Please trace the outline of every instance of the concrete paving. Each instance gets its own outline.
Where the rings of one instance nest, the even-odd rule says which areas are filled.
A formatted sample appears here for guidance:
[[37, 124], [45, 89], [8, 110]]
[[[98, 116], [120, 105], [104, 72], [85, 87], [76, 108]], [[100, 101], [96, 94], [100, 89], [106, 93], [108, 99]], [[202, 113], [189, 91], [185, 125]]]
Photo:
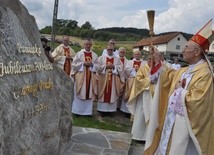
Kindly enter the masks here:
[[143, 155], [144, 147], [143, 145], [136, 145], [138, 146], [134, 145], [136, 146], [130, 146], [128, 153], [128, 155]]
[[101, 130], [99, 129], [87, 128], [77, 127], [73, 127], [73, 131], [72, 135], [71, 140], [68, 146], [69, 146], [65, 154], [66, 155], [139, 155], [137, 154], [142, 155], [143, 151], [143, 146], [131, 146], [131, 137], [132, 137], [130, 133], [126, 133], [120, 132]]

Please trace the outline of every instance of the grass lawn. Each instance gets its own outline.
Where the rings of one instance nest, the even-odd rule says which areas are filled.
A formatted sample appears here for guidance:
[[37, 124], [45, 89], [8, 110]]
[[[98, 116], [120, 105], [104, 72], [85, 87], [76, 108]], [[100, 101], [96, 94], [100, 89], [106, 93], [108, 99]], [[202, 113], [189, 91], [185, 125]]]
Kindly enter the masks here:
[[130, 118], [125, 117], [124, 113], [120, 112], [121, 111], [116, 112], [113, 116], [109, 116], [101, 117], [97, 111], [96, 113], [96, 106], [95, 104], [94, 109], [93, 115], [92, 117], [88, 116], [81, 116], [73, 115], [73, 124], [74, 126], [83, 127], [93, 128], [107, 130], [123, 132], [131, 133], [132, 121], [130, 121]]
[[123, 132], [130, 132], [130, 124], [126, 124], [120, 123], [114, 121], [114, 118], [105, 118], [101, 121], [96, 118], [92, 117], [82, 116], [73, 116], [73, 125], [75, 126], [84, 127], [100, 129], [107, 130]]

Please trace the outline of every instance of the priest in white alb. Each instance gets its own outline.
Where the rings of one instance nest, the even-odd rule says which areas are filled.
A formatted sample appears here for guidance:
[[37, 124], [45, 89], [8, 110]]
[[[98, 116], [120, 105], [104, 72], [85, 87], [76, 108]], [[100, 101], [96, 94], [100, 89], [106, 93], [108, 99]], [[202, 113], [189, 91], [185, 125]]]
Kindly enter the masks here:
[[120, 107], [120, 110], [125, 113], [129, 113], [130, 115], [130, 112], [127, 107], [127, 102], [128, 102], [132, 87], [133, 83], [134, 80], [140, 67], [144, 66], [146, 63], [147, 62], [143, 60], [142, 57], [141, 51], [137, 50], [136, 50], [134, 51], [133, 52], [133, 59], [128, 61], [125, 66], [124, 70], [125, 78], [125, 88], [124, 95], [122, 99], [122, 103]]
[[85, 39], [84, 44], [84, 49], [80, 50], [75, 56], [72, 63], [72, 76], [74, 76], [74, 99], [72, 105], [72, 112], [73, 114], [82, 115], [92, 115], [93, 109], [93, 100], [97, 93], [96, 76], [96, 72], [94, 69], [94, 65], [96, 62], [98, 58], [97, 54], [95, 53], [91, 50], [92, 44], [92, 39]]
[[126, 49], [125, 47], [121, 47], [118, 49], [119, 53], [118, 57], [119, 57], [122, 63], [122, 70], [121, 74], [122, 73], [120, 77], [121, 81], [120, 85], [121, 87], [120, 93], [119, 96], [117, 108], [120, 108], [123, 98], [125, 87], [125, 81], [126, 79], [124, 70], [126, 65], [128, 61], [128, 60], [125, 55], [126, 53]]
[[[150, 83], [149, 77], [148, 77], [150, 69], [150, 61], [144, 61], [140, 63], [143, 63], [141, 67], [140, 66], [135, 75], [133, 80], [133, 69], [130, 75], [128, 80], [132, 80], [132, 84], [133, 83], [129, 89], [125, 89], [130, 92], [130, 94], [128, 99], [127, 106], [129, 110], [133, 116], [133, 121], [131, 133], [132, 133], [132, 139], [141, 142], [145, 143], [147, 130], [147, 124], [149, 120], [150, 109], [151, 101], [151, 95], [149, 89], [151, 84]], [[134, 63], [133, 61], [132, 66], [134, 69]]]
[[117, 108], [117, 101], [119, 97], [120, 91], [120, 85], [121, 81], [120, 76], [123, 69], [122, 68], [122, 64], [121, 60], [117, 56], [113, 54], [114, 47], [110, 45], [108, 45], [107, 48], [107, 55], [100, 56], [98, 59], [98, 63], [95, 67], [98, 75], [98, 100], [97, 111], [101, 112], [101, 115], [105, 114], [103, 113], [112, 114], [112, 112], [116, 112]]

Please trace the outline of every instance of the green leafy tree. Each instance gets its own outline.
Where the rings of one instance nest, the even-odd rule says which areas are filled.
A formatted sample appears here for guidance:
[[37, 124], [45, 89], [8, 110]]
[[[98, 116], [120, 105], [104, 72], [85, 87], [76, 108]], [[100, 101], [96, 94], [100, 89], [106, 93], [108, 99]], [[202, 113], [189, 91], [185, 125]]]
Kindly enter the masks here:
[[81, 27], [82, 29], [86, 29], [91, 30], [93, 29], [91, 24], [89, 23], [91, 22], [86, 21]]
[[108, 41], [110, 39], [109, 32], [97, 31], [93, 34], [93, 38], [101, 41]]
[[82, 29], [80, 28], [76, 28], [76, 29], [72, 31], [73, 36], [80, 37], [80, 33]]
[[[85, 38], [90, 37], [94, 39], [96, 39], [100, 41], [107, 41], [111, 38], [113, 38], [119, 41], [137, 41], [143, 38], [149, 37], [149, 30], [147, 29], [145, 29], [130, 28], [118, 27], [106, 28], [95, 30], [90, 23], [91, 22], [86, 21], [81, 27], [78, 26], [78, 22], [75, 20], [69, 20], [61, 19], [57, 19], [56, 23], [55, 24], [55, 29], [56, 35], [71, 35], [77, 37]], [[47, 34], [51, 34], [52, 29], [51, 26], [47, 26], [39, 31], [42, 33]]]
[[73, 29], [73, 30], [77, 28], [78, 26], [78, 22], [75, 20], [67, 20], [67, 24], [66, 22], [65, 27]]
[[62, 27], [64, 28], [60, 29], [60, 34], [63, 35], [71, 35], [71, 29], [67, 27]]
[[[78, 28], [78, 22], [74, 20], [67, 20], [61, 19], [57, 19], [56, 24], [55, 22], [56, 29], [56, 33], [59, 34], [63, 34], [65, 31], [67, 35], [71, 34], [71, 31], [77, 28]], [[67, 30], [70, 29], [69, 31]], [[64, 29], [66, 30], [63, 30]]]
[[47, 26], [39, 31], [41, 32], [39, 33], [46, 34], [51, 34], [52, 28], [51, 26]]
[[83, 38], [92, 38], [93, 36], [93, 31], [91, 30], [86, 29], [82, 29], [80, 32], [80, 37]]

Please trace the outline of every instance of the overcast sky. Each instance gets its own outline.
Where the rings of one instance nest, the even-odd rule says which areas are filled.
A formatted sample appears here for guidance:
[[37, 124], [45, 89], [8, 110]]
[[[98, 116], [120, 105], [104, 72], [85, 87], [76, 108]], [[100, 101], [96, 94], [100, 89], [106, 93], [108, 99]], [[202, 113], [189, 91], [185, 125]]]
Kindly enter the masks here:
[[[101, 28], [114, 27], [125, 27], [144, 28], [148, 28], [147, 16], [146, 11], [149, 10], [155, 10], [155, 15], [154, 32], [159, 33], [171, 31], [180, 31], [194, 34], [204, 25], [211, 19], [214, 18], [214, 0], [59, 0], [58, 19], [69, 19], [76, 20], [79, 26], [83, 25], [88, 20], [95, 29]], [[43, 28], [52, 24], [53, 11], [54, 5], [54, 0], [20, 0], [27, 8], [28, 10], [36, 19], [39, 29]], [[214, 30], [214, 23], [213, 28]]]

